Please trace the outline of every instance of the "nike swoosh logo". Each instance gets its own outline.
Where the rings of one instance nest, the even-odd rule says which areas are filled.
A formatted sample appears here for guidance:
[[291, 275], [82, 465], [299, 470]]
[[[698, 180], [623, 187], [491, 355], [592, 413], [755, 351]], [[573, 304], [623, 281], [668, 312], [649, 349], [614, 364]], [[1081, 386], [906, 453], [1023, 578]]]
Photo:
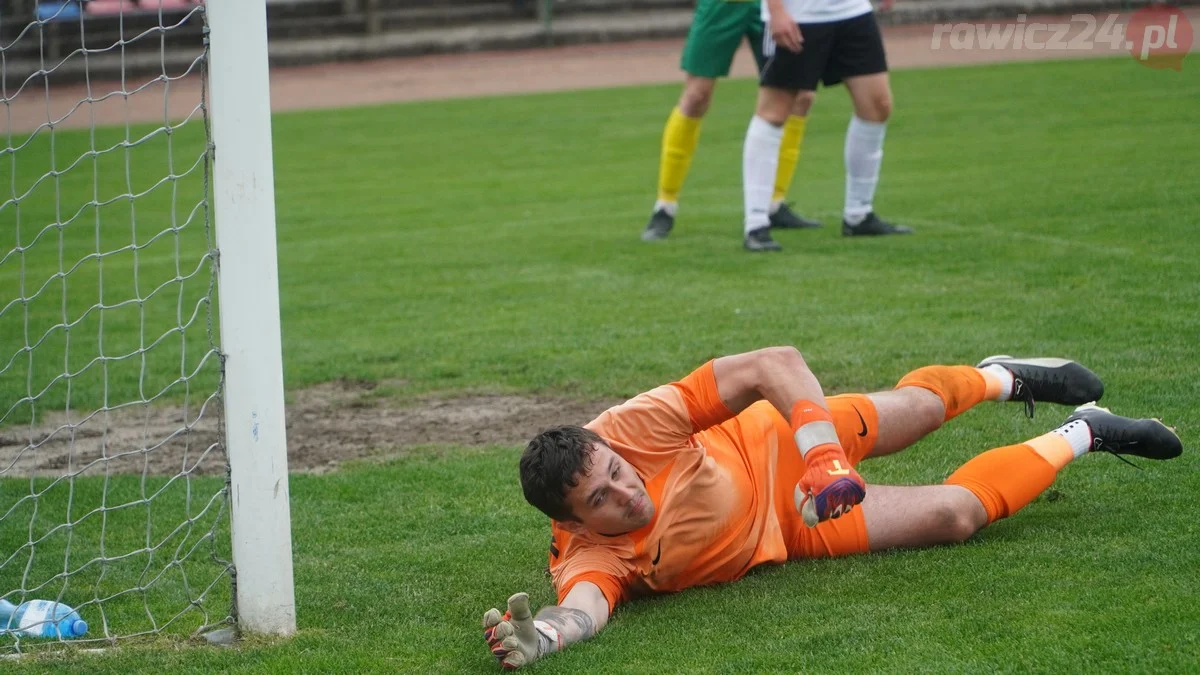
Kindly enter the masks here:
[[866, 437], [868, 433], [868, 428], [863, 417], [856, 407], [852, 406], [858, 417], [862, 426], [862, 430], [856, 434], [861, 437]]
[[656, 566], [661, 558], [661, 541], [659, 541], [656, 555], [652, 561], [652, 566]]

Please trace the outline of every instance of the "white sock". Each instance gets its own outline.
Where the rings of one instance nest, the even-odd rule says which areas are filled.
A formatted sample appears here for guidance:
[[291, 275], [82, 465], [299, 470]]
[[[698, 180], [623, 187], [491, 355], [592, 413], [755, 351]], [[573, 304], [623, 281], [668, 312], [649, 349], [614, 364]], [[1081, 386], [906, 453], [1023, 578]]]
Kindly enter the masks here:
[[769, 225], [769, 211], [774, 191], [774, 184], [783, 132], [782, 127], [773, 125], [756, 115], [750, 122], [745, 139], [743, 161], [744, 211], [745, 215], [744, 231], [749, 232]]
[[660, 211], [664, 211], [672, 217], [676, 216], [678, 206], [677, 202], [669, 202], [659, 199], [661, 200], [656, 200], [652, 213]]
[[785, 200], [772, 200], [769, 211], [772, 216], [779, 211]]
[[1000, 394], [996, 400], [1001, 401], [1007, 401], [1012, 398], [1014, 382], [1014, 377], [1011, 371], [998, 364], [992, 364], [979, 369], [997, 377], [1002, 383]]
[[882, 150], [886, 129], [886, 123], [868, 122], [853, 115], [846, 134], [844, 153], [846, 173], [846, 183], [844, 209], [844, 220], [852, 225], [858, 225], [873, 210], [873, 198], [878, 182], [882, 157]]
[[1090, 429], [1084, 420], [1075, 420], [1056, 429], [1052, 432], [1060, 435], [1066, 439], [1071, 446], [1076, 458], [1080, 457], [1085, 454], [1091, 449], [1092, 441], [1092, 434]]

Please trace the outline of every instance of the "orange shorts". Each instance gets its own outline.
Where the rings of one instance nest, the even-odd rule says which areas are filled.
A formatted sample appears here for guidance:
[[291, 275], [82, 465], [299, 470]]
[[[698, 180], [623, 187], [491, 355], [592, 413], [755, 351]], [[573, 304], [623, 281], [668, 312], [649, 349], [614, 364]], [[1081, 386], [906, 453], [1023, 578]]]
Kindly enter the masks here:
[[[776, 425], [780, 440], [776, 493], [777, 514], [782, 527], [790, 558], [818, 558], [839, 556], [869, 552], [865, 523], [861, 508], [856, 508], [839, 518], [821, 523], [815, 528], [807, 528], [794, 505], [794, 488], [806, 469], [805, 465], [795, 444], [789, 423], [777, 414]], [[874, 448], [878, 435], [877, 412], [871, 399], [862, 393], [826, 397], [840, 442], [851, 464], [856, 466]]]

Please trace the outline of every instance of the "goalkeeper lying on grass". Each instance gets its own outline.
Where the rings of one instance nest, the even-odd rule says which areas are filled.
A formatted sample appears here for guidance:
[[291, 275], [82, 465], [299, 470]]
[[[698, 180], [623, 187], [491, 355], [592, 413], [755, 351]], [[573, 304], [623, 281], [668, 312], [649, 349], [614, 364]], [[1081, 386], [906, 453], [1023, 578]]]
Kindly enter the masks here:
[[584, 427], [563, 426], [542, 432], [527, 445], [519, 465], [525, 499], [553, 520], [549, 565], [560, 603], [531, 614], [526, 593], [510, 596], [505, 615], [492, 608], [483, 617], [484, 637], [503, 667], [515, 668], [591, 636], [604, 627], [616, 606], [638, 596], [737, 580], [758, 564], [964, 541], [986, 525], [1015, 513], [1052, 484], [1059, 470], [1091, 450], [1163, 459], [1179, 456], [1183, 446], [1173, 431], [1156, 420], [1123, 418], [1093, 406], [1080, 406], [1059, 428], [1029, 441], [986, 451], [964, 464], [941, 485], [902, 487], [865, 484], [854, 468], [863, 459], [898, 452], [981, 401], [1023, 401], [1030, 416], [1035, 401], [1074, 405], [1098, 400], [1104, 391], [1100, 378], [1080, 364], [1062, 359], [1017, 359], [999, 355], [972, 366], [927, 366], [907, 374], [892, 391], [827, 397], [797, 350], [782, 346], [712, 360], [677, 382], [659, 387], [608, 410]]

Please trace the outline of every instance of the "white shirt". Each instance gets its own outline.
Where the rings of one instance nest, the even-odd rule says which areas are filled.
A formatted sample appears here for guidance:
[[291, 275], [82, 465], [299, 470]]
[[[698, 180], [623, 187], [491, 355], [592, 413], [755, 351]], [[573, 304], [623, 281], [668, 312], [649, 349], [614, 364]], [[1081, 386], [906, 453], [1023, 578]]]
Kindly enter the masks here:
[[[874, 11], [870, 0], [783, 0], [784, 8], [797, 24], [834, 22], [856, 17]], [[769, 25], [770, 18], [769, 3], [765, 0], [761, 0], [763, 22]]]

